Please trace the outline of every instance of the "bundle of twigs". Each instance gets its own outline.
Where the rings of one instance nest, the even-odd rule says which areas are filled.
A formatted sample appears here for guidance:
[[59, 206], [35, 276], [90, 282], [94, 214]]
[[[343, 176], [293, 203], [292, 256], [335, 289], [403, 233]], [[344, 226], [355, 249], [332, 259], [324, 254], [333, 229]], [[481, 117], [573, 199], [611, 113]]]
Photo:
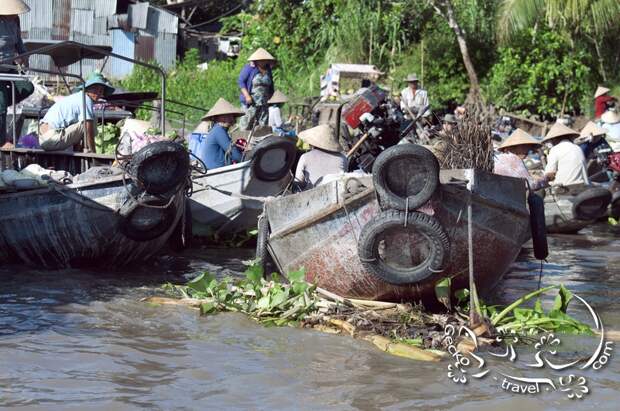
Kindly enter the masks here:
[[491, 130], [491, 124], [487, 121], [474, 113], [468, 115], [455, 127], [450, 131], [438, 131], [435, 136], [439, 141], [441, 148], [441, 155], [439, 159], [440, 165], [442, 169], [465, 169], [472, 168], [493, 172], [493, 148]]

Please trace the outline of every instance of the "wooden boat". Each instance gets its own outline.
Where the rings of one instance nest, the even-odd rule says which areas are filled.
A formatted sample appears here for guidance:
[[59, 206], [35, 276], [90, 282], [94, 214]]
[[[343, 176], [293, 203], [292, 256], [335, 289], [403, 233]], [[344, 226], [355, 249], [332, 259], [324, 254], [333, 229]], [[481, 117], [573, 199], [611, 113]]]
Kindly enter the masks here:
[[[185, 208], [185, 191], [180, 189], [170, 195], [144, 196], [136, 184], [129, 181], [125, 188], [122, 174], [110, 177], [96, 178], [69, 185], [51, 183], [46, 187], [0, 194], [0, 263], [19, 262], [38, 267], [57, 268], [90, 264], [119, 265], [146, 259], [154, 255], [166, 244], [182, 216]], [[158, 205], [163, 208], [150, 208], [137, 204], [135, 198], [141, 198], [146, 204]]]
[[583, 186], [576, 186], [571, 188], [559, 187], [546, 190], [544, 202], [545, 212], [545, 220], [548, 233], [573, 234], [590, 225], [595, 223], [598, 219], [606, 215], [611, 199], [611, 193], [606, 189], [601, 187]]
[[290, 138], [271, 136], [261, 142], [252, 150], [251, 159], [240, 163], [211, 170], [204, 174], [192, 173], [193, 193], [189, 201], [191, 209], [193, 235], [199, 237], [208, 237], [215, 234], [219, 236], [240, 233], [256, 227], [258, 215], [262, 213], [263, 207], [262, 199], [282, 194], [292, 181], [291, 168], [295, 160], [296, 150], [294, 141]]
[[[307, 280], [345, 297], [391, 301], [421, 301], [428, 306], [436, 304], [434, 289], [436, 283], [444, 277], [452, 277], [452, 290], [467, 288], [468, 270], [468, 242], [467, 205], [471, 200], [473, 212], [473, 245], [475, 278], [479, 292], [487, 292], [494, 287], [517, 257], [523, 244], [531, 235], [525, 188], [522, 180], [470, 169], [466, 170], [442, 170], [439, 177], [440, 184], [428, 202], [410, 213], [421, 213], [432, 217], [443, 227], [450, 246], [442, 268], [412, 283], [390, 283], [370, 272], [360, 257], [359, 241], [364, 229], [382, 211], [370, 176], [360, 177], [346, 175], [340, 179], [301, 193], [270, 199], [264, 204], [270, 233], [267, 237], [267, 248], [280, 272], [284, 273], [304, 267]], [[424, 246], [431, 240], [426, 235], [404, 227], [385, 231], [378, 249], [383, 249], [381, 260], [396, 269], [423, 263]]]
[[[79, 174], [78, 179], [68, 184], [64, 181], [51, 180], [39, 187], [37, 183], [27, 187], [15, 184], [6, 186], [0, 194], [0, 263], [16, 261], [40, 267], [63, 267], [90, 264], [119, 265], [148, 258], [158, 252], [174, 232], [184, 238], [185, 192], [190, 170], [188, 152], [178, 143], [159, 140], [118, 158], [124, 170], [119, 173], [109, 166], [116, 160], [112, 155], [19, 148], [0, 148], [0, 167], [13, 173], [35, 163], [47, 169], [63, 170], [73, 175]], [[162, 86], [159, 110], [160, 130], [165, 134], [165, 73], [158, 67], [111, 52], [110, 48], [82, 44], [71, 41], [29, 43], [29, 50], [14, 59], [25, 58], [34, 54], [49, 56], [58, 68], [65, 67], [84, 59], [116, 58], [154, 70], [161, 76]], [[80, 64], [80, 75], [61, 70], [53, 71], [30, 68], [27, 74], [12, 74], [19, 72], [12, 62], [0, 62], [3, 69], [8, 69], [11, 73], [0, 73], [0, 80], [7, 81], [14, 87], [16, 82], [30, 79], [36, 73], [61, 75], [68, 88], [67, 78], [75, 79], [85, 86]], [[17, 143], [18, 132], [15, 120], [13, 126], [13, 144]], [[16, 105], [12, 105], [12, 118], [17, 119]], [[85, 130], [84, 147], [87, 140]]]

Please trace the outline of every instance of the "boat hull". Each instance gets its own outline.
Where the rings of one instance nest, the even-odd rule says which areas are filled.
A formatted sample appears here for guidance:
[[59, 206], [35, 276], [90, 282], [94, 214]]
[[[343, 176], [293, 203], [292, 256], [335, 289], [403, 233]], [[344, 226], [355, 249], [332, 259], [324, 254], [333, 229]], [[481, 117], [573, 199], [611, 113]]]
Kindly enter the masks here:
[[260, 198], [278, 195], [283, 192], [290, 182], [292, 177], [289, 173], [281, 179], [269, 182], [259, 180], [252, 174], [250, 161], [211, 170], [205, 175], [193, 174], [192, 179], [194, 184], [193, 193], [189, 201], [192, 215], [192, 235], [199, 237], [222, 236], [245, 232], [256, 227], [258, 217], [263, 211], [263, 202]]
[[[437, 304], [434, 293], [435, 284], [442, 278], [452, 277], [452, 290], [468, 287], [467, 204], [472, 201], [473, 219], [474, 271], [478, 290], [483, 293], [492, 289], [508, 269], [519, 253], [523, 244], [529, 237], [529, 215], [525, 203], [525, 191], [521, 180], [470, 170], [452, 170], [442, 172], [442, 184], [431, 200], [417, 211], [432, 215], [442, 224], [450, 240], [449, 256], [442, 272], [436, 273], [415, 284], [397, 285], [388, 283], [366, 271], [358, 256], [358, 240], [362, 227], [381, 211], [370, 178], [361, 179], [367, 191], [347, 197], [347, 181], [333, 182], [304, 193], [268, 201], [266, 207], [271, 229], [268, 249], [282, 272], [305, 268], [308, 281], [343, 296], [357, 298], [390, 301], [419, 301], [428, 306]], [[475, 180], [472, 191], [458, 181]]]
[[58, 186], [2, 195], [0, 199], [0, 263], [21, 262], [32, 266], [50, 268], [70, 267], [95, 264], [109, 266], [123, 265], [128, 263], [147, 259], [159, 251], [166, 243], [183, 213], [185, 201], [183, 190], [178, 191], [171, 200], [174, 216], [165, 232], [153, 239], [146, 241], [135, 241], [123, 234], [122, 225], [126, 223], [118, 211], [130, 197], [122, 182], [117, 178], [112, 181], [82, 186], [78, 188]]

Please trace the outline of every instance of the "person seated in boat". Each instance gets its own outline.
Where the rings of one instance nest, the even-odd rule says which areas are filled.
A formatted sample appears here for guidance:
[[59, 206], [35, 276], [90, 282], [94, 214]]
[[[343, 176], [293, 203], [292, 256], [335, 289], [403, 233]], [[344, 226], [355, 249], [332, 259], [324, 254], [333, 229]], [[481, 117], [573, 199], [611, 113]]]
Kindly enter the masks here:
[[85, 134], [86, 138], [84, 152], [95, 152], [95, 146], [96, 122], [94, 114], [94, 103], [105, 96], [112, 94], [114, 89], [100, 73], [93, 73], [85, 83], [84, 89], [70, 95], [55, 103], [47, 112], [39, 124], [39, 137], [40, 147], [47, 151], [56, 151], [79, 147]]
[[615, 108], [606, 111], [601, 117], [601, 127], [607, 131], [606, 135], [606, 139], [609, 144], [615, 152], [620, 151], [620, 114]]
[[458, 123], [456, 117], [452, 114], [446, 114], [443, 119], [441, 132], [444, 134], [451, 132], [458, 127]]
[[594, 108], [595, 112], [594, 117], [595, 119], [599, 119], [607, 110], [614, 107], [617, 103], [617, 99], [609, 94], [611, 90], [608, 88], [602, 86], [598, 86], [595, 92], [594, 97]]
[[547, 157], [547, 164], [545, 168], [545, 174], [553, 186], [568, 186], [584, 184], [589, 184], [586, 168], [586, 162], [584, 154], [580, 147], [573, 143], [573, 139], [579, 136], [579, 133], [575, 131], [563, 124], [556, 122], [551, 128], [542, 141], [550, 147]]
[[303, 154], [300, 158], [296, 169], [295, 180], [305, 189], [312, 188], [324, 182], [326, 176], [335, 174], [336, 175], [346, 172], [348, 165], [347, 157], [342, 153], [342, 149], [335, 135], [333, 128], [325, 123], [303, 131], [299, 133], [299, 139], [311, 146], [311, 150]]
[[596, 123], [589, 121], [580, 132], [580, 136], [574, 140], [575, 144], [578, 144], [584, 153], [586, 160], [590, 157], [594, 150], [600, 147], [606, 147], [607, 145], [605, 138], [607, 130], [597, 125]]
[[290, 129], [282, 120], [282, 113], [281, 109], [288, 100], [287, 96], [278, 90], [276, 90], [271, 98], [267, 101], [268, 107], [268, 124], [271, 128], [273, 133], [280, 136], [296, 137], [295, 131]]
[[530, 174], [524, 162], [531, 151], [539, 147], [540, 143], [529, 134], [518, 127], [500, 146], [497, 153], [494, 156], [494, 174], [526, 179], [531, 190], [537, 190], [550, 185], [547, 176], [537, 178]]
[[223, 98], [219, 98], [215, 104], [201, 120], [213, 121], [213, 126], [206, 135], [200, 134], [193, 134], [189, 143], [190, 151], [204, 163], [208, 170], [219, 168], [242, 160], [242, 154], [238, 147], [232, 142], [228, 132], [229, 128], [233, 126], [238, 118], [244, 115], [244, 111], [234, 106]]

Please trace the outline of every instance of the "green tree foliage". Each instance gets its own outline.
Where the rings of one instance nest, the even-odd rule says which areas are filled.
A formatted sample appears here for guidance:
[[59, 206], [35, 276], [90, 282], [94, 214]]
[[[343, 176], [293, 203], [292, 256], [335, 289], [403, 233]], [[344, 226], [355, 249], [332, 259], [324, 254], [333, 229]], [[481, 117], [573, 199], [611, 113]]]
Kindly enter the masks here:
[[563, 108], [565, 112], [578, 112], [580, 98], [589, 91], [586, 81], [590, 71], [587, 65], [587, 55], [584, 51], [567, 53], [568, 45], [565, 39], [557, 32], [549, 31], [539, 32], [531, 29], [523, 33], [512, 45], [500, 48], [500, 59], [493, 67], [489, 76], [487, 95], [491, 101], [510, 110], [537, 113], [550, 117], [559, 114]]
[[[396, 92], [406, 85], [401, 80], [409, 73], [414, 72], [421, 76], [434, 108], [465, 100], [469, 85], [460, 51], [453, 31], [427, 0], [256, 0], [242, 13], [224, 19], [224, 32], [235, 31], [243, 33], [243, 48], [238, 60], [212, 61], [206, 71], [197, 71], [198, 54], [191, 50], [170, 74], [168, 80], [168, 97], [207, 108], [220, 96], [236, 103], [238, 94], [236, 79], [249, 54], [259, 47], [263, 47], [279, 59], [274, 71], [276, 87], [295, 99], [318, 95], [321, 77], [329, 64], [337, 62], [373, 64], [386, 73], [383, 84]], [[603, 82], [612, 89], [620, 84], [620, 72], [613, 69], [620, 64], [617, 42], [620, 37], [620, 0], [451, 0], [456, 18], [464, 33], [472, 60], [483, 89], [485, 100], [513, 110], [552, 116], [562, 111], [587, 111], [591, 103], [591, 96], [598, 83]], [[159, 88], [159, 81], [155, 75], [138, 68], [123, 84], [129, 89], [150, 90]], [[203, 113], [189, 113], [193, 121]]]

